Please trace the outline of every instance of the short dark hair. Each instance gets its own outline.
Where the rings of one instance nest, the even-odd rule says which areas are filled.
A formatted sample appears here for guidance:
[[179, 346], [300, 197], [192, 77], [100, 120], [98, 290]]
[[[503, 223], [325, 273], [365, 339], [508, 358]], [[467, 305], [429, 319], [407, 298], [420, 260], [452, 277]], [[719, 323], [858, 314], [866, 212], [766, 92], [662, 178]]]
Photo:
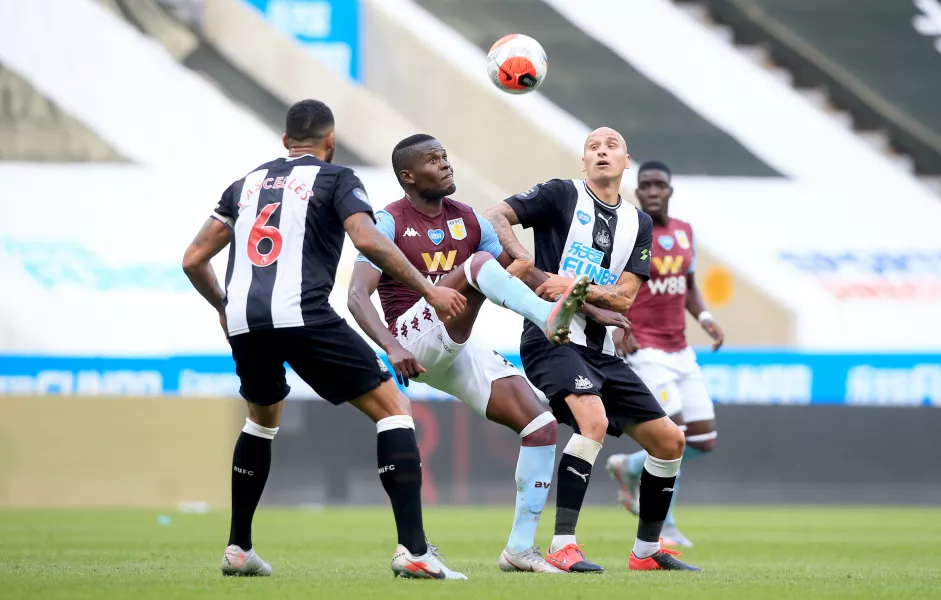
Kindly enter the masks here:
[[436, 139], [432, 136], [427, 134], [415, 134], [402, 140], [394, 147], [391, 158], [392, 162], [392, 167], [401, 186], [402, 182], [400, 176], [401, 171], [409, 169], [417, 156], [413, 149], [416, 145]]
[[335, 121], [331, 110], [325, 103], [311, 99], [306, 99], [293, 104], [287, 112], [285, 123], [285, 133], [289, 139], [297, 141], [308, 140], [323, 140], [334, 127]]
[[650, 160], [642, 163], [638, 171], [638, 176], [642, 173], [649, 170], [657, 170], [662, 171], [667, 174], [668, 180], [672, 179], [672, 174], [668, 166], [663, 162], [655, 160]]

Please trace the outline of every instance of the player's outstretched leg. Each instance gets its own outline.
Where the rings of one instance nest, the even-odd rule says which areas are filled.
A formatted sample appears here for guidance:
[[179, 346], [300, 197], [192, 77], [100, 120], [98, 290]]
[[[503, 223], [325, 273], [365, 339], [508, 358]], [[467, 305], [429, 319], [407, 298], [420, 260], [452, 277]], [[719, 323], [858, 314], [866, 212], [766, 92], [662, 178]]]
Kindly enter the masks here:
[[556, 302], [548, 302], [540, 298], [523, 282], [505, 271], [490, 253], [481, 251], [474, 254], [464, 265], [465, 274], [469, 283], [484, 294], [490, 301], [513, 311], [539, 326], [553, 343], [560, 344], [568, 341], [571, 320], [586, 301], [590, 280], [585, 274], [575, 278], [569, 287]]
[[554, 416], [544, 408], [524, 378], [518, 375], [501, 377], [490, 384], [491, 393], [486, 407], [487, 420], [507, 426], [520, 436], [521, 446], [515, 476], [517, 490], [513, 525], [508, 542], [498, 561], [500, 570], [548, 573], [564, 572], [546, 562], [535, 542], [536, 530], [547, 500], [553, 475], [558, 429], [558, 423]]
[[602, 446], [608, 423], [602, 400], [596, 395], [573, 394], [566, 397], [565, 401], [572, 413], [581, 432], [574, 434], [565, 447], [559, 464], [557, 481], [556, 516], [554, 535], [546, 558], [549, 563], [563, 570], [571, 572], [603, 572], [603, 567], [588, 560], [578, 545], [575, 533], [580, 511], [589, 483], [593, 464]]
[[229, 576], [266, 576], [272, 574], [272, 568], [254, 550], [251, 537], [252, 520], [267, 480], [271, 462], [271, 445], [278, 430], [282, 401], [270, 406], [260, 406], [249, 404], [249, 416], [236, 443], [233, 459], [232, 482], [232, 510], [229, 541], [221, 563], [222, 574]]
[[369, 416], [377, 425], [377, 455], [380, 480], [391, 502], [396, 524], [398, 543], [391, 564], [394, 575], [410, 578], [451, 579], [467, 579], [464, 575], [447, 568], [427, 543], [423, 528], [421, 498], [421, 459], [415, 435], [414, 422], [408, 411], [408, 400], [400, 393], [393, 380], [387, 380], [376, 389], [350, 403]]
[[648, 451], [640, 477], [639, 496], [639, 515], [637, 536], [629, 561], [629, 567], [633, 570], [682, 570], [697, 571], [701, 570], [676, 559], [679, 553], [662, 548], [660, 540], [664, 523], [672, 501], [676, 481], [685, 447], [683, 432], [666, 416], [630, 427], [625, 431]]

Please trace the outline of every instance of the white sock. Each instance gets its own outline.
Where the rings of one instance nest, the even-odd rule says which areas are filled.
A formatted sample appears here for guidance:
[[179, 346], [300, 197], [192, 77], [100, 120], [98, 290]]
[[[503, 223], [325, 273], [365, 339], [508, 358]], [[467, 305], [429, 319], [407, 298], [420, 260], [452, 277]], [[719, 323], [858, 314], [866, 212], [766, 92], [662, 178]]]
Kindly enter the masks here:
[[549, 549], [549, 553], [553, 553], [558, 551], [568, 544], [576, 544], [576, 535], [554, 535]]
[[633, 554], [639, 558], [646, 558], [655, 554], [660, 550], [660, 545], [659, 541], [655, 542], [647, 542], [636, 538], [633, 548]]

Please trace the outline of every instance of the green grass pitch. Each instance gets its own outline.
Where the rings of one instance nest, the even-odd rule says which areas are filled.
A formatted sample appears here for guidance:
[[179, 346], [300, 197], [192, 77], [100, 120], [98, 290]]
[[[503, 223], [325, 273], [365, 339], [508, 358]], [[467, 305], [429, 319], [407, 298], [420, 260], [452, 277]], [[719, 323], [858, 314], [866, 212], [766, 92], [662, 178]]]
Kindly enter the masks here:
[[[588, 600], [638, 598], [714, 599], [941, 598], [941, 508], [682, 508], [678, 515], [683, 531], [697, 543], [683, 558], [705, 569], [703, 573], [631, 573], [626, 566], [636, 521], [621, 509], [586, 506], [579, 525], [579, 539], [589, 557], [607, 568], [602, 575], [504, 574], [497, 569], [496, 560], [508, 534], [513, 507], [498, 508], [434, 508], [426, 510], [425, 526], [432, 540], [447, 556], [446, 564], [467, 574], [470, 581], [395, 581], [388, 566], [396, 539], [390, 510], [379, 508], [328, 508], [322, 511], [260, 510], [255, 523], [255, 548], [275, 568], [271, 578], [223, 578], [217, 570], [228, 533], [228, 515], [222, 512], [199, 515], [168, 513], [171, 523], [160, 525], [157, 511], [0, 511], [0, 597], [6, 600], [76, 598], [103, 600], [272, 598], [277, 600], [342, 598], [392, 600], [398, 598]], [[551, 536], [552, 510], [544, 515], [538, 537], [544, 548]]]

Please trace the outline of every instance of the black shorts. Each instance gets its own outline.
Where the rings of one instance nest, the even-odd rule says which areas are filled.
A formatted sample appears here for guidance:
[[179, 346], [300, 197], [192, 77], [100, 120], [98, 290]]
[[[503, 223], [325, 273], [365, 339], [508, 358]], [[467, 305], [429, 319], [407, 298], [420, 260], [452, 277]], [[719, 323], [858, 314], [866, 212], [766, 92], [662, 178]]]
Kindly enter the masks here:
[[578, 433], [579, 429], [565, 398], [572, 394], [589, 394], [601, 396], [609, 422], [607, 433], [618, 438], [626, 427], [661, 418], [666, 416], [659, 403], [642, 381], [622, 359], [574, 344], [555, 345], [543, 336], [541, 340], [524, 336], [521, 346], [521, 357], [527, 378], [545, 394], [558, 421], [569, 425]]
[[270, 406], [284, 399], [291, 390], [285, 379], [285, 361], [320, 396], [335, 405], [350, 401], [375, 389], [391, 377], [387, 369], [373, 350], [343, 319], [315, 326], [265, 329], [232, 336], [230, 342], [238, 376], [241, 382], [240, 393], [247, 401], [257, 405]]

